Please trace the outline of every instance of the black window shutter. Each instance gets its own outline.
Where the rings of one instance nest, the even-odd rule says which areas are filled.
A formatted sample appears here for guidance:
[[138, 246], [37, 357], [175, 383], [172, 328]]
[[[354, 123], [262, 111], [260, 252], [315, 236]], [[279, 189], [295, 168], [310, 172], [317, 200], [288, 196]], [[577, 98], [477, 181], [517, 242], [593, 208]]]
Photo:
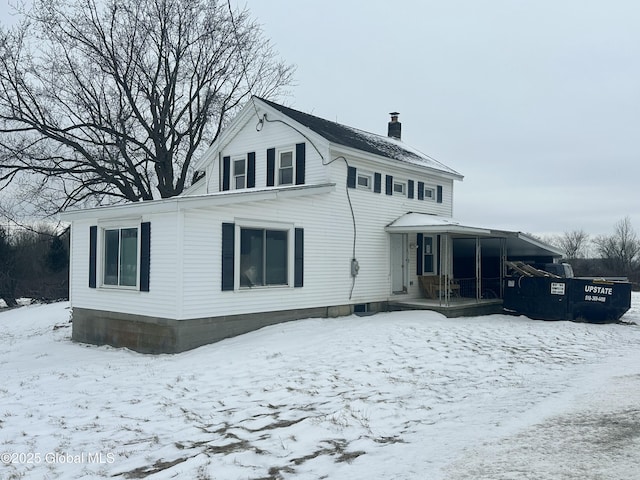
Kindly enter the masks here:
[[221, 288], [223, 291], [234, 290], [234, 252], [235, 242], [234, 238], [235, 234], [235, 223], [223, 223], [222, 226], [222, 286]]
[[296, 169], [295, 173], [296, 177], [295, 181], [296, 185], [301, 185], [305, 184], [306, 145], [305, 143], [296, 144]]
[[374, 173], [374, 193], [381, 193], [381, 174], [379, 173]]
[[425, 189], [424, 182], [418, 182], [418, 194], [417, 196], [418, 200], [424, 200], [424, 191]]
[[150, 252], [151, 242], [150, 238], [151, 232], [150, 222], [143, 222], [141, 225], [141, 240], [140, 263], [140, 291], [149, 292], [150, 276]]
[[294, 287], [303, 287], [304, 265], [304, 230], [301, 228], [296, 228], [295, 231], [294, 259]]
[[440, 185], [438, 185], [437, 188], [437, 203], [442, 203], [443, 201], [443, 187]]
[[269, 148], [267, 151], [267, 186], [275, 186], [275, 148]]
[[414, 197], [414, 181], [412, 180], [408, 180], [408, 188], [407, 186], [408, 191], [407, 194], [409, 199], [413, 199]]
[[347, 172], [347, 187], [350, 188], [355, 188], [356, 186], [356, 168], [354, 167], [350, 167], [349, 165]]
[[422, 259], [423, 251], [423, 233], [417, 233], [417, 241], [416, 268], [416, 272], [418, 276], [423, 275], [423, 257]]
[[251, 188], [255, 187], [255, 174], [256, 160], [256, 156], [255, 152], [249, 152], [247, 156], [247, 188]]
[[222, 190], [226, 191], [230, 189], [230, 169], [231, 165], [230, 158], [229, 156], [225, 156], [224, 158], [223, 156], [223, 167]]
[[385, 191], [386, 195], [392, 195], [393, 193], [393, 176], [387, 175], [386, 174], [385, 185]]
[[89, 231], [89, 288], [96, 288], [97, 283], [96, 281], [97, 245], [97, 226], [90, 226]]

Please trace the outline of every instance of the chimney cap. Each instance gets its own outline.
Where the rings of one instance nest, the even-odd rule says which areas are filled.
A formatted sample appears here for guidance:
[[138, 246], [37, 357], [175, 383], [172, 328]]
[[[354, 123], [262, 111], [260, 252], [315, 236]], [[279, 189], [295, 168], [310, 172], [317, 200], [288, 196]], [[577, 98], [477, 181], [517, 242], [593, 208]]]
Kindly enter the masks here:
[[394, 117], [396, 117], [401, 113], [397, 112], [391, 112], [388, 114]]

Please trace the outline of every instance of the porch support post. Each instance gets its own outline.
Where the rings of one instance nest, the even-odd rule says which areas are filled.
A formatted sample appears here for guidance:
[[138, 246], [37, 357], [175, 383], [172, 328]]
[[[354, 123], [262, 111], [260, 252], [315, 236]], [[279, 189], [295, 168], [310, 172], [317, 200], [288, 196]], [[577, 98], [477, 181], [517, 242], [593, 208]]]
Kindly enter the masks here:
[[475, 257], [476, 261], [476, 300], [479, 301], [482, 295], [482, 280], [481, 257], [481, 242], [480, 237], [476, 237], [476, 253]]
[[449, 234], [443, 234], [441, 237], [441, 248], [444, 258], [441, 259], [442, 270], [445, 274], [440, 276], [442, 277], [441, 293], [443, 288], [445, 293], [444, 292], [445, 305], [448, 307], [450, 304], [450, 263], [449, 240]]
[[500, 238], [500, 249], [501, 253], [500, 264], [500, 299], [504, 298], [504, 278], [506, 274], [506, 263], [507, 259], [506, 242], [506, 238]]

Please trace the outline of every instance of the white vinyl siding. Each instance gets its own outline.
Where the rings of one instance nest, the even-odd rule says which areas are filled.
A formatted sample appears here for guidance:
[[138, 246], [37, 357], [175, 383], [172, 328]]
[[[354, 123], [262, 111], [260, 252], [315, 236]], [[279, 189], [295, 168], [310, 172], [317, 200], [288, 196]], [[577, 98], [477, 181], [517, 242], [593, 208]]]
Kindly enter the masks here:
[[[222, 170], [219, 164], [224, 156], [231, 156], [231, 164], [239, 152], [255, 152], [255, 188], [263, 188], [267, 185], [266, 170], [266, 152], [268, 148], [276, 148], [275, 171], [275, 186], [280, 185], [279, 176], [280, 152], [290, 152], [292, 156], [292, 170], [284, 175], [291, 178], [290, 184], [295, 184], [295, 145], [299, 143], [307, 143], [305, 169], [305, 184], [312, 184], [325, 183], [329, 181], [328, 171], [315, 148], [310, 146], [311, 140], [325, 158], [329, 157], [327, 142], [316, 135], [310, 134], [306, 137], [295, 132], [287, 125], [277, 122], [270, 123], [266, 122], [261, 131], [256, 131], [254, 127], [242, 129], [225, 147], [219, 156], [212, 157], [212, 162], [205, 167], [207, 177], [203, 188], [188, 193], [192, 194], [212, 193], [217, 191], [220, 184], [220, 175]], [[233, 176], [230, 180], [230, 187], [234, 188], [234, 181]]]
[[71, 274], [70, 293], [72, 306], [83, 308], [162, 317], [176, 318], [178, 307], [176, 286], [181, 274], [178, 268], [181, 258], [180, 240], [178, 240], [176, 224], [176, 212], [153, 215], [146, 218], [137, 220], [135, 224], [140, 225], [141, 221], [152, 221], [151, 248], [150, 292], [141, 292], [135, 287], [123, 288], [104, 286], [102, 279], [102, 265], [103, 251], [99, 244], [103, 242], [98, 238], [97, 270], [99, 288], [89, 288], [88, 276], [89, 266], [89, 228], [93, 225], [99, 225], [98, 231], [111, 228], [119, 223], [118, 220], [99, 223], [97, 218], [84, 220], [74, 220], [71, 231], [73, 245], [71, 263]]
[[[166, 318], [187, 319], [385, 301], [390, 293], [389, 237], [384, 227], [409, 211], [450, 217], [452, 213], [453, 183], [452, 179], [431, 177], [421, 169], [392, 162], [377, 162], [336, 149], [330, 151], [327, 143], [313, 139], [322, 156], [310, 145], [309, 140], [283, 124], [266, 122], [258, 133], [251, 122], [215, 158], [215, 167], [207, 170], [206, 193], [219, 186], [219, 160], [229, 154], [232, 162], [238, 152], [256, 152], [256, 190], [266, 186], [266, 152], [270, 147], [276, 150], [276, 186], [278, 182], [279, 152], [306, 141], [305, 185], [330, 182], [336, 186], [330, 193], [304, 195], [304, 188], [296, 198], [276, 198], [258, 201], [245, 201], [212, 207], [200, 204], [195, 208], [177, 206], [175, 210], [145, 215], [141, 220], [152, 224], [151, 247], [150, 292], [88, 288], [89, 226], [99, 225], [98, 218], [75, 220], [72, 229], [72, 306]], [[286, 223], [289, 232], [287, 249], [291, 253], [294, 228], [304, 228], [304, 287], [293, 288], [292, 259], [287, 258], [287, 285], [280, 288], [241, 288], [238, 274], [240, 259], [236, 268], [237, 289], [222, 292], [221, 284], [222, 223], [236, 224], [236, 242], [240, 241], [239, 228], [278, 230], [277, 224]], [[384, 195], [384, 181], [386, 174], [403, 183], [413, 180], [416, 190], [419, 182], [443, 187], [442, 203], [423, 201], [403, 195]], [[382, 177], [382, 194], [366, 188], [346, 188], [347, 167], [344, 161], [327, 162], [343, 155], [356, 170], [372, 174], [379, 173]], [[415, 267], [418, 255], [417, 248], [409, 248], [410, 267], [408, 282], [409, 296], [419, 296]], [[356, 233], [355, 257], [361, 267], [355, 281], [351, 275], [351, 261], [353, 257], [354, 213]], [[410, 233], [407, 244], [416, 246], [416, 235]], [[247, 224], [246, 219], [259, 220], [259, 224]]]

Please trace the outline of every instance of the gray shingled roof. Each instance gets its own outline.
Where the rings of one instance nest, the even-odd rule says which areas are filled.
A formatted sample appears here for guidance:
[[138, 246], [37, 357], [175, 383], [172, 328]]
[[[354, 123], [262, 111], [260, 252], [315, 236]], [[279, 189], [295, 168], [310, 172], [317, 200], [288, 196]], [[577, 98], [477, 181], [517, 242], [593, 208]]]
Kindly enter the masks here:
[[405, 144], [397, 139], [367, 132], [324, 119], [257, 97], [261, 101], [325, 138], [332, 143], [360, 150], [369, 153], [400, 161], [428, 167], [461, 177], [461, 174], [429, 156]]

